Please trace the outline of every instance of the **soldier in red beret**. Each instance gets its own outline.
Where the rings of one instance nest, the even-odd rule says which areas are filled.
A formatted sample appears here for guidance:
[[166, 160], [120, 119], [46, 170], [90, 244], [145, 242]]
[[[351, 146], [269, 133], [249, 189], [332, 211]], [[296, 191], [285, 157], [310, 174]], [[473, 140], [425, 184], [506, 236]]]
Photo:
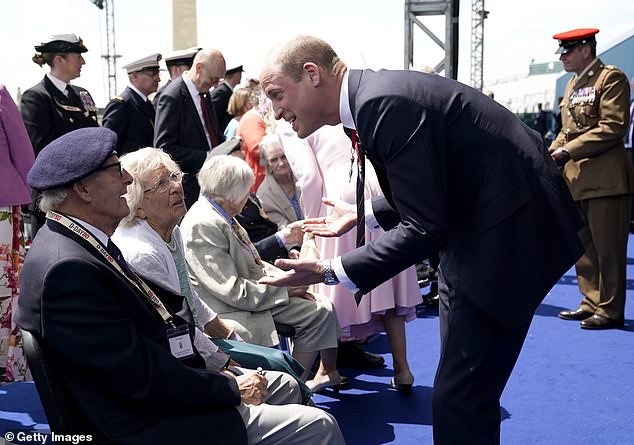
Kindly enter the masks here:
[[622, 141], [629, 121], [629, 84], [623, 72], [611, 65], [605, 65], [596, 55], [596, 29], [577, 29], [552, 36], [560, 41], [557, 51], [566, 71], [575, 73], [567, 84], [561, 105], [562, 129], [550, 148], [551, 156], [563, 170], [564, 177], [585, 223], [579, 234], [585, 248], [585, 254], [575, 263], [579, 288], [584, 297], [578, 309], [561, 311], [558, 317], [568, 320], [579, 320], [583, 329], [604, 329], [620, 327], [624, 322], [626, 274], [626, 250], [628, 236], [631, 194], [634, 189], [634, 172]]

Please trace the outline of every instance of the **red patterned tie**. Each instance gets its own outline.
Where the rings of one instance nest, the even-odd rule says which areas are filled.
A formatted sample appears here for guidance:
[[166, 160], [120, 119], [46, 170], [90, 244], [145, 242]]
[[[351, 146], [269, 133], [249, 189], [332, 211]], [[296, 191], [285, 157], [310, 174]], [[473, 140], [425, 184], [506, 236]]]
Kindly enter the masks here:
[[[351, 130], [351, 137], [352, 145], [357, 157], [357, 163], [358, 171], [356, 187], [357, 220], [356, 229], [356, 247], [359, 248], [365, 244], [365, 219], [364, 196], [365, 159], [361, 143], [358, 139], [357, 132], [356, 130]], [[354, 294], [357, 307], [360, 303], [363, 293], [360, 291]]]
[[214, 128], [213, 123], [210, 117], [206, 99], [204, 93], [200, 93], [201, 107], [203, 118], [207, 132], [209, 136], [211, 146], [210, 148], [216, 147], [219, 143], [217, 134]]

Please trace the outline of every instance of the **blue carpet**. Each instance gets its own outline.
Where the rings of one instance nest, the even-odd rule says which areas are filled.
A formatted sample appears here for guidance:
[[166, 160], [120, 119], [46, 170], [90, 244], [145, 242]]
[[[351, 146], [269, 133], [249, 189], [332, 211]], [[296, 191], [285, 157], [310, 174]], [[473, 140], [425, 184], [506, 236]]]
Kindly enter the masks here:
[[[577, 308], [580, 300], [575, 273], [572, 268], [560, 279], [537, 310], [520, 357], [501, 399], [501, 438], [504, 445], [634, 444], [634, 282], [628, 279], [625, 327], [617, 330], [589, 331], [580, 329], [579, 322], [561, 320], [556, 316], [562, 309]], [[387, 365], [384, 369], [365, 371], [344, 368], [342, 372], [348, 376], [352, 388], [336, 394], [331, 390], [315, 396], [316, 405], [328, 411], [337, 418], [348, 445], [397, 444], [432, 444], [431, 409], [431, 389], [439, 355], [438, 311], [420, 310], [417, 319], [407, 325], [408, 356], [416, 381], [410, 398], [405, 397], [388, 387], [393, 370], [385, 334], [371, 338], [368, 350], [383, 355]], [[634, 277], [634, 240], [630, 239], [628, 253], [628, 277]]]
[[[577, 307], [580, 300], [574, 270], [569, 270], [559, 281], [538, 309], [517, 364], [502, 398], [502, 444], [510, 445], [634, 444], [634, 281], [628, 280], [625, 328], [598, 332], [579, 329], [578, 322], [559, 320], [556, 315], [560, 310]], [[387, 366], [381, 369], [371, 370], [341, 369], [350, 381], [350, 388], [337, 394], [329, 390], [315, 397], [316, 405], [336, 416], [348, 445], [397, 444], [432, 444], [431, 409], [431, 390], [439, 353], [438, 317], [436, 311], [423, 309], [418, 312], [418, 318], [407, 325], [409, 362], [416, 379], [411, 396], [405, 397], [388, 387], [393, 370], [386, 335], [377, 335], [370, 339], [368, 350], [383, 355]], [[48, 426], [32, 382], [0, 386], [0, 437], [7, 431], [46, 431]], [[634, 277], [634, 240], [630, 239], [628, 251], [628, 277]]]

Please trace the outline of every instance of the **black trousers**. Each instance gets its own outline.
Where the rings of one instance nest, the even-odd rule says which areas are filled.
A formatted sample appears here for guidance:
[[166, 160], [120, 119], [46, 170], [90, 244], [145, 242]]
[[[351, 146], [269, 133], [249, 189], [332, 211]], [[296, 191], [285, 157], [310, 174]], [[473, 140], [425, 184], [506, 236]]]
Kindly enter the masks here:
[[530, 321], [518, 328], [508, 328], [498, 322], [473, 303], [460, 287], [453, 289], [447, 285], [441, 273], [439, 277], [441, 348], [440, 360], [435, 379], [432, 400], [433, 431], [434, 445], [500, 444], [500, 405], [499, 400], [519, 355], [530, 325]]

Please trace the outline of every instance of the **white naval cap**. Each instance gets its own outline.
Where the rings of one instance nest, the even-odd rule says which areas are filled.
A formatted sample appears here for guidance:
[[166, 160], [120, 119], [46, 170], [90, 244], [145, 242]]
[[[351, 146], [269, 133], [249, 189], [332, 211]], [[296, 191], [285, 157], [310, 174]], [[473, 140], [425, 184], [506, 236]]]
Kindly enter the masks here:
[[55, 35], [50, 35], [47, 40], [44, 41], [39, 45], [34, 46], [35, 50], [41, 53], [67, 53], [72, 52], [83, 53], [89, 50], [85, 47], [81, 38], [74, 34], [57, 34]]
[[202, 48], [200, 47], [191, 47], [186, 49], [172, 51], [165, 56], [164, 61], [168, 67], [173, 65], [186, 64], [191, 65], [195, 56]]
[[159, 70], [159, 62], [162, 58], [162, 56], [159, 52], [145, 57], [141, 59], [129, 63], [123, 67], [127, 72], [129, 74], [145, 70]]

